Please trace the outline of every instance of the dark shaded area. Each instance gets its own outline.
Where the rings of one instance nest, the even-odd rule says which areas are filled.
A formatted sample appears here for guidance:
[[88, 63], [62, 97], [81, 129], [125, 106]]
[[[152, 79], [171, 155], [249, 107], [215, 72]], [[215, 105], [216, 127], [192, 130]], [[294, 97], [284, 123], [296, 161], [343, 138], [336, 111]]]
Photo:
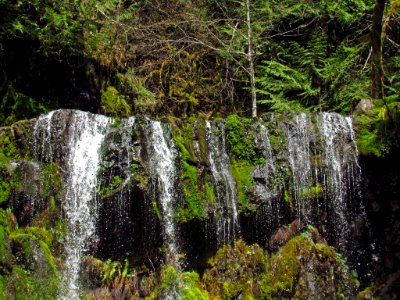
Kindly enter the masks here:
[[[26, 39], [11, 39], [3, 42], [0, 54], [0, 65], [2, 69], [0, 76], [1, 89], [4, 93], [5, 85], [11, 85], [14, 89], [39, 102], [48, 109], [65, 108], [74, 108], [94, 112], [99, 112], [100, 94], [100, 89], [98, 81], [95, 74], [100, 71], [97, 63], [82, 57], [66, 54], [47, 56], [43, 54], [37, 41]], [[5, 115], [12, 113], [12, 105], [15, 103], [3, 103], [4, 111]], [[26, 111], [20, 112], [20, 118], [26, 118], [33, 117], [32, 112]]]
[[[367, 209], [373, 235], [376, 241], [377, 249], [377, 254], [380, 259], [376, 263], [376, 274], [383, 274], [387, 275], [398, 271], [400, 267], [400, 171], [400, 159], [398, 151], [394, 151], [389, 155], [379, 158], [371, 156], [361, 158], [364, 181], [364, 196], [368, 204]], [[398, 285], [398, 291], [400, 294], [400, 288]]]
[[212, 222], [205, 220], [192, 219], [190, 221], [180, 224], [182, 243], [182, 247], [186, 255], [185, 259], [187, 263], [186, 268], [196, 270], [201, 273], [208, 265], [208, 259], [216, 253], [217, 249], [217, 238], [215, 234], [215, 230]]
[[[158, 267], [162, 261], [162, 253], [159, 252], [163, 245], [162, 231], [161, 224], [156, 215], [152, 207], [152, 203], [139, 188], [135, 187], [130, 191], [127, 189], [113, 197], [101, 200], [99, 215], [100, 222], [97, 223], [97, 231], [99, 239], [95, 255], [104, 260], [109, 259], [122, 261], [127, 257], [133, 265], [145, 265], [149, 268]], [[125, 201], [120, 201], [119, 197]]]

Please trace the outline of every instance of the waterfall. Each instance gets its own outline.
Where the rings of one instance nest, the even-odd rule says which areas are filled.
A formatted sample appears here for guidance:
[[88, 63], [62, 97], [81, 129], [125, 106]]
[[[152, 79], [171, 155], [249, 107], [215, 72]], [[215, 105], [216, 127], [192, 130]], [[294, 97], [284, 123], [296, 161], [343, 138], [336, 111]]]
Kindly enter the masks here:
[[35, 123], [33, 135], [34, 136], [33, 145], [33, 153], [40, 159], [46, 162], [53, 162], [52, 135], [52, 120], [53, 116], [56, 111], [52, 111], [47, 114], [40, 116]]
[[65, 269], [62, 275], [62, 282], [60, 295], [60, 299], [79, 299], [80, 286], [79, 285], [79, 275], [81, 259], [90, 246], [91, 239], [95, 232], [97, 207], [94, 198], [95, 192], [97, 185], [97, 176], [100, 157], [100, 148], [109, 122], [108, 118], [83, 112], [77, 111], [73, 113], [73, 121], [69, 124], [70, 128], [68, 145], [69, 149], [67, 166], [69, 171], [69, 175], [66, 185], [65, 198], [63, 202], [63, 208], [67, 225], [67, 229], [65, 241]]
[[[175, 212], [182, 206], [179, 163], [180, 155], [167, 126], [160, 122], [138, 117], [123, 119], [111, 126], [111, 118], [78, 111], [59, 110], [38, 118], [35, 124], [33, 150], [36, 155], [39, 170], [45, 164], [54, 163], [60, 168], [63, 179], [63, 191], [62, 208], [66, 225], [65, 250], [65, 263], [60, 290], [60, 299], [78, 299], [82, 290], [79, 279], [82, 258], [90, 252], [95, 243], [98, 213], [96, 190], [101, 183], [100, 195], [104, 201], [100, 211], [107, 219], [103, 225], [113, 234], [112, 239], [106, 239], [122, 245], [106, 245], [117, 253], [117, 259], [141, 244], [142, 237], [136, 238], [135, 234], [141, 224], [147, 224], [145, 219], [136, 220], [133, 216], [145, 215], [152, 203], [155, 210], [152, 217], [155, 221], [146, 227], [147, 232], [154, 232], [155, 227], [162, 229], [162, 240], [157, 230], [155, 248], [164, 244], [166, 261], [180, 271], [183, 267], [180, 254], [185, 244], [180, 241], [183, 226], [178, 229]], [[254, 185], [248, 190], [249, 200], [258, 210], [252, 215], [241, 215], [242, 228], [239, 223], [238, 199], [236, 183], [231, 171], [231, 162], [227, 145], [224, 121], [205, 121], [205, 139], [206, 157], [197, 170], [200, 177], [211, 175], [217, 202], [207, 211], [209, 219], [204, 223], [213, 225], [203, 230], [212, 238], [216, 235], [216, 245], [220, 247], [241, 237], [248, 238], [249, 230], [259, 231], [250, 239], [266, 241], [273, 231], [297, 217], [304, 223], [318, 227], [323, 235], [346, 257], [354, 249], [351, 245], [353, 219], [363, 213], [357, 194], [360, 181], [360, 168], [351, 119], [330, 113], [307, 114], [303, 113], [283, 122], [274, 121], [269, 123], [257, 122], [246, 128], [254, 140], [257, 158], [252, 175]], [[145, 202], [147, 207], [136, 202], [136, 170], [141, 178], [147, 178], [139, 198]], [[180, 283], [164, 295], [168, 300], [176, 298], [181, 287]], [[286, 192], [291, 196], [291, 204], [285, 203]]]
[[358, 192], [360, 177], [360, 168], [358, 164], [358, 154], [356, 146], [354, 142], [354, 135], [350, 117], [345, 118], [337, 114], [331, 113], [322, 113], [318, 115], [318, 121], [319, 131], [323, 141], [323, 158], [326, 166], [323, 171], [323, 176], [325, 191], [325, 197], [331, 203], [330, 208], [336, 235], [336, 245], [342, 253], [347, 254], [348, 244], [351, 238], [349, 224], [353, 217], [350, 205], [354, 193]]
[[179, 268], [179, 249], [177, 241], [178, 240], [174, 218], [174, 206], [176, 202], [177, 195], [175, 182], [177, 178], [177, 171], [175, 165], [176, 164], [177, 152], [175, 148], [172, 144], [172, 138], [164, 132], [161, 122], [156, 121], [150, 121], [149, 147], [150, 156], [150, 173], [157, 178], [158, 188], [158, 194], [159, 204], [161, 205], [164, 234], [164, 239], [168, 248], [167, 261], [171, 263], [176, 267]]
[[276, 176], [275, 159], [272, 152], [268, 130], [266, 126], [259, 122], [256, 122], [253, 127], [256, 133], [255, 140], [256, 145], [260, 148], [262, 156], [265, 160], [265, 164], [256, 165], [252, 175], [255, 180], [254, 193], [256, 197], [265, 203], [264, 208], [263, 206], [257, 214], [258, 222], [262, 223], [262, 226], [265, 226], [267, 230], [271, 229], [276, 222], [277, 217], [279, 214], [279, 206], [273, 205], [277, 202], [273, 200], [277, 195], [277, 187], [275, 186], [273, 181]]
[[236, 239], [236, 235], [240, 232], [240, 228], [238, 220], [237, 204], [236, 185], [235, 181], [229, 170], [230, 160], [227, 152], [225, 140], [225, 123], [221, 122], [214, 122], [206, 121], [206, 137], [208, 145], [208, 161], [216, 189], [219, 206], [216, 211], [217, 235], [218, 245], [226, 244]]
[[306, 218], [311, 210], [311, 204], [307, 199], [306, 190], [316, 185], [315, 179], [314, 181], [310, 159], [311, 156], [310, 147], [312, 127], [309, 114], [302, 113], [295, 116], [291, 123], [285, 124], [284, 127], [288, 143], [288, 159], [292, 174], [292, 185], [293, 197], [296, 204], [297, 214], [299, 219]]

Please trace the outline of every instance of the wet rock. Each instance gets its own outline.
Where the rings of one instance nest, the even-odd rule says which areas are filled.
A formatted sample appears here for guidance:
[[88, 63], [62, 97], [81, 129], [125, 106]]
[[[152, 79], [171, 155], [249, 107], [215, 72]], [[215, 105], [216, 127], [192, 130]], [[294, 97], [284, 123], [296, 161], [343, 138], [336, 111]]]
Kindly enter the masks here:
[[357, 105], [356, 106], [354, 112], [354, 114], [366, 114], [372, 112], [372, 110], [376, 107], [371, 99], [361, 99]]

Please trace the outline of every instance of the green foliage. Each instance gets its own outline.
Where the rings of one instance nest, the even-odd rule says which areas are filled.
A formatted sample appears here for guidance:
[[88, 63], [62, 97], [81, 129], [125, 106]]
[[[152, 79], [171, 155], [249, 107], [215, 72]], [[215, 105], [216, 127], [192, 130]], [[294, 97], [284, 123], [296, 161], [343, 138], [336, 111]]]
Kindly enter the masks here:
[[10, 125], [15, 122], [19, 120], [31, 118], [47, 111], [45, 104], [41, 103], [26, 95], [22, 93], [17, 91], [10, 83], [5, 83], [2, 87], [0, 84], [0, 125]]
[[199, 275], [195, 272], [193, 271], [191, 272], [183, 272], [182, 277], [183, 287], [182, 287], [180, 292], [182, 299], [187, 300], [205, 300], [209, 299], [208, 292], [201, 288]]
[[166, 295], [176, 297], [180, 299], [187, 300], [192, 300], [199, 299], [203, 300], [210, 299], [207, 292], [200, 281], [200, 278], [197, 272], [192, 271], [188, 272], [181, 272], [177, 270], [171, 265], [165, 265], [161, 270], [161, 280], [158, 287], [154, 290], [150, 298], [152, 299], [157, 298], [157, 299]]
[[123, 93], [128, 95], [132, 94], [132, 97], [134, 97], [134, 106], [135, 110], [141, 113], [152, 112], [159, 108], [160, 104], [160, 100], [149, 90], [145, 86], [145, 78], [142, 78], [135, 74], [134, 69], [128, 69], [126, 73], [118, 73], [117, 76], [120, 82], [121, 90], [125, 92]]
[[19, 299], [54, 299], [58, 290], [59, 277], [54, 258], [46, 242], [42, 240], [37, 236], [22, 230], [10, 232], [9, 238], [19, 245], [15, 254], [15, 262], [12, 266], [12, 271], [8, 276], [5, 293], [9, 297]]
[[345, 39], [335, 45], [329, 43], [327, 32], [319, 31], [312, 31], [308, 41], [304, 44], [293, 41], [284, 42], [283, 45], [276, 45], [276, 50], [281, 54], [277, 60], [263, 61], [257, 80], [260, 87], [258, 91], [262, 97], [259, 103], [268, 105], [270, 109], [277, 111], [301, 111], [305, 109], [325, 109], [329, 107], [349, 112], [353, 102], [368, 95], [368, 75], [358, 63], [361, 55], [366, 49], [366, 44], [359, 44], [355, 45], [353, 41]]
[[117, 276], [121, 276], [121, 263], [117, 261], [111, 261], [111, 259], [107, 259], [109, 260], [106, 260], [103, 266], [102, 275], [103, 273], [102, 279], [103, 283], [107, 284], [105, 285], [110, 285], [115, 277]]
[[10, 138], [6, 135], [1, 134], [0, 137], [0, 204], [7, 201], [10, 198], [13, 187], [15, 183], [12, 179], [12, 177], [9, 170], [11, 161], [19, 158], [20, 157], [14, 145], [10, 140]]
[[276, 61], [265, 61], [263, 65], [260, 68], [260, 77], [257, 78], [257, 82], [261, 88], [256, 91], [265, 98], [258, 100], [258, 104], [268, 105], [269, 109], [280, 112], [289, 111], [300, 112], [302, 109], [301, 105], [298, 101], [298, 99], [306, 99], [311, 96], [314, 96], [319, 92], [311, 87], [311, 77], [307, 74], [299, 70], [295, 70]]
[[119, 91], [115, 88], [109, 85], [106, 90], [102, 93], [101, 98], [101, 106], [104, 112], [109, 115], [116, 117], [128, 117], [131, 113], [131, 107], [127, 102], [125, 96], [121, 95]]
[[161, 271], [161, 280], [157, 293], [160, 295], [166, 294], [170, 293], [173, 294], [179, 293], [179, 289], [180, 283], [179, 273], [174, 267], [170, 265], [165, 265]]
[[0, 135], [0, 168], [7, 168], [12, 160], [15, 160], [19, 158], [19, 156], [16, 148], [7, 135]]

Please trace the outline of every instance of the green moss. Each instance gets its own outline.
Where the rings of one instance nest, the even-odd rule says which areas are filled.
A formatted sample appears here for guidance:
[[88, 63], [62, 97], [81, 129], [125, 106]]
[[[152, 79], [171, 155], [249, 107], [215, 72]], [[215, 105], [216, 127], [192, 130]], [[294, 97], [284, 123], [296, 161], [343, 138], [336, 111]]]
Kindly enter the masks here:
[[256, 146], [248, 128], [245, 128], [251, 124], [251, 119], [240, 118], [236, 115], [231, 115], [226, 118], [226, 123], [225, 127], [227, 144], [229, 148], [229, 153], [232, 159], [239, 161], [245, 161], [250, 163], [254, 163], [257, 159], [256, 150]]
[[199, 144], [199, 148], [201, 156], [201, 160], [202, 162], [206, 162], [207, 160], [207, 145], [206, 128], [206, 124], [204, 120], [198, 120], [196, 124], [197, 124], [197, 136]]
[[114, 87], [108, 86], [106, 90], [102, 92], [101, 99], [101, 106], [105, 113], [112, 116], [117, 117], [128, 117], [131, 113], [131, 109], [130, 105], [126, 101], [125, 96], [121, 95], [118, 90]]
[[0, 193], [0, 204], [6, 202], [10, 198], [15, 182], [11, 177], [12, 177], [9, 170], [11, 161], [16, 160], [20, 158], [20, 156], [15, 146], [11, 141], [9, 137], [3, 133], [0, 133]]
[[11, 298], [22, 300], [41, 299], [56, 299], [57, 288], [58, 284], [58, 279], [55, 277], [37, 276], [31, 272], [31, 271], [20, 266], [14, 266], [11, 274], [8, 280], [5, 295], [6, 293], [6, 298], [10, 297]]
[[157, 202], [154, 198], [152, 201], [152, 205], [154, 210], [156, 214], [158, 219], [161, 220], [162, 220], [162, 216], [161, 212], [158, 207]]
[[119, 191], [123, 182], [122, 178], [120, 176], [116, 175], [117, 176], [114, 176], [111, 182], [108, 186], [104, 187], [99, 190], [99, 194], [101, 199], [109, 198], [110, 197], [118, 191]]
[[186, 123], [180, 128], [176, 127], [173, 131], [173, 138], [180, 150], [182, 155], [182, 160], [185, 161], [190, 161], [194, 162], [197, 161], [196, 157], [195, 157], [193, 145], [194, 133], [194, 120], [191, 121], [193, 122]]
[[193, 271], [189, 272], [185, 272], [181, 275], [182, 287], [180, 291], [180, 294], [183, 300], [205, 300], [209, 299], [209, 295], [208, 295], [207, 291], [205, 291], [200, 282], [200, 278], [198, 273], [197, 273]]
[[292, 199], [293, 200], [291, 195], [289, 191], [285, 188], [284, 190], [283, 199], [284, 203], [285, 203], [291, 207], [291, 208], [293, 207], [293, 203]]
[[284, 131], [282, 127], [282, 126], [277, 127], [277, 125], [273, 122], [269, 122], [265, 124], [268, 127], [270, 136], [269, 134], [270, 143], [272, 150], [278, 153], [287, 149], [287, 139]]
[[368, 300], [366, 299], [374, 300], [378, 300], [379, 298], [373, 296], [375, 291], [374, 292], [374, 287], [369, 286], [369, 287], [366, 288], [357, 295], [357, 300]]
[[20, 158], [20, 156], [16, 148], [7, 135], [0, 135], [0, 168], [7, 168], [12, 160], [15, 160]]
[[382, 156], [387, 153], [390, 149], [390, 139], [387, 135], [387, 133], [384, 129], [385, 124], [387, 121], [387, 108], [381, 103], [380, 105], [377, 101], [377, 107], [373, 109], [370, 113], [360, 115], [355, 117], [355, 121], [357, 133], [357, 137], [356, 142], [360, 154], [365, 155], [369, 155]]
[[182, 222], [186, 222], [194, 218], [202, 219], [205, 214], [205, 205], [206, 201], [204, 193], [199, 192], [202, 188], [199, 181], [197, 168], [194, 164], [198, 161], [196, 157], [193, 145], [194, 135], [194, 118], [187, 123], [180, 128], [176, 127], [173, 132], [173, 138], [180, 150], [182, 162], [181, 177], [183, 195], [185, 202], [184, 206], [179, 208], [177, 218]]
[[282, 292], [294, 295], [294, 287], [300, 271], [301, 265], [300, 259], [308, 259], [313, 248], [313, 243], [310, 238], [300, 235], [289, 240], [279, 253], [274, 254], [271, 258], [270, 266], [271, 272], [266, 273], [262, 282], [263, 290], [263, 296], [267, 298], [278, 294]]
[[[18, 299], [54, 299], [56, 295], [59, 281], [58, 273], [54, 258], [46, 242], [40, 239], [39, 234], [35, 235], [31, 233], [22, 233], [21, 229], [10, 234], [10, 239], [19, 244], [18, 250], [15, 254], [17, 264], [13, 266], [12, 272], [7, 280], [6, 294], [10, 297]], [[44, 262], [40, 257], [40, 253], [44, 256]]]
[[203, 281], [210, 295], [210, 299], [232, 299], [236, 298], [240, 295], [246, 299], [260, 298], [255, 287], [260, 277], [266, 269], [266, 259], [264, 251], [257, 245], [248, 246], [243, 241], [239, 241], [231, 246], [224, 246], [218, 250], [215, 256], [208, 261], [210, 268], [206, 270], [203, 277]]
[[180, 282], [179, 281], [179, 274], [177, 270], [172, 266], [171, 265], [167, 265], [162, 268], [161, 273], [161, 281], [159, 286], [153, 293], [154, 297], [164, 295], [162, 294], [175, 293], [173, 294], [178, 293], [179, 289]]
[[[328, 288], [337, 293], [333, 296], [337, 299], [348, 299], [352, 297], [358, 284], [344, 262], [336, 252], [321, 239], [317, 230], [311, 226], [308, 226], [306, 231], [292, 238], [276, 253], [272, 254], [267, 267], [267, 271], [260, 282], [263, 299], [294, 298], [306, 299], [309, 292], [314, 293], [314, 290], [307, 291], [306, 286], [306, 281], [315, 286], [315, 288], [324, 292]], [[310, 272], [310, 266], [312, 266], [310, 276], [306, 274]]]
[[188, 164], [187, 162], [183, 161], [182, 187], [183, 192], [186, 203], [185, 208], [181, 208], [179, 211], [179, 219], [184, 222], [189, 220], [192, 218], [200, 218], [200, 219], [204, 217], [204, 196], [201, 192], [200, 194], [198, 188], [198, 183], [197, 168]]
[[314, 185], [316, 186], [306, 187], [302, 188], [300, 192], [300, 196], [304, 198], [312, 198], [314, 199], [322, 196], [323, 194], [323, 190], [321, 185], [319, 184]]
[[236, 182], [237, 186], [237, 192], [239, 203], [239, 209], [244, 212], [245, 211], [251, 211], [255, 210], [255, 207], [249, 203], [249, 194], [251, 193], [254, 182], [253, 183], [252, 172], [254, 171], [254, 167], [247, 162], [243, 162], [235, 161], [230, 165], [230, 170], [232, 175]]
[[0, 299], [6, 299], [6, 292], [5, 294], [6, 288], [6, 282], [7, 278], [4, 276], [0, 274]]
[[207, 201], [210, 205], [214, 205], [215, 204], [217, 200], [213, 184], [208, 180], [206, 175], [206, 181], [205, 179], [204, 187], [206, 195], [206, 199]]
[[10, 183], [6, 181], [0, 181], [0, 204], [4, 202], [8, 201], [11, 195], [11, 190], [12, 188]]
[[42, 196], [45, 197], [50, 197], [51, 195], [56, 196], [59, 198], [59, 194], [61, 190], [62, 182], [62, 177], [59, 173], [59, 169], [56, 163], [50, 163], [45, 166], [40, 175], [41, 179], [42, 189]]
[[5, 233], [4, 227], [1, 224], [0, 227], [0, 264], [3, 264], [6, 260], [8, 256], [6, 244]]

